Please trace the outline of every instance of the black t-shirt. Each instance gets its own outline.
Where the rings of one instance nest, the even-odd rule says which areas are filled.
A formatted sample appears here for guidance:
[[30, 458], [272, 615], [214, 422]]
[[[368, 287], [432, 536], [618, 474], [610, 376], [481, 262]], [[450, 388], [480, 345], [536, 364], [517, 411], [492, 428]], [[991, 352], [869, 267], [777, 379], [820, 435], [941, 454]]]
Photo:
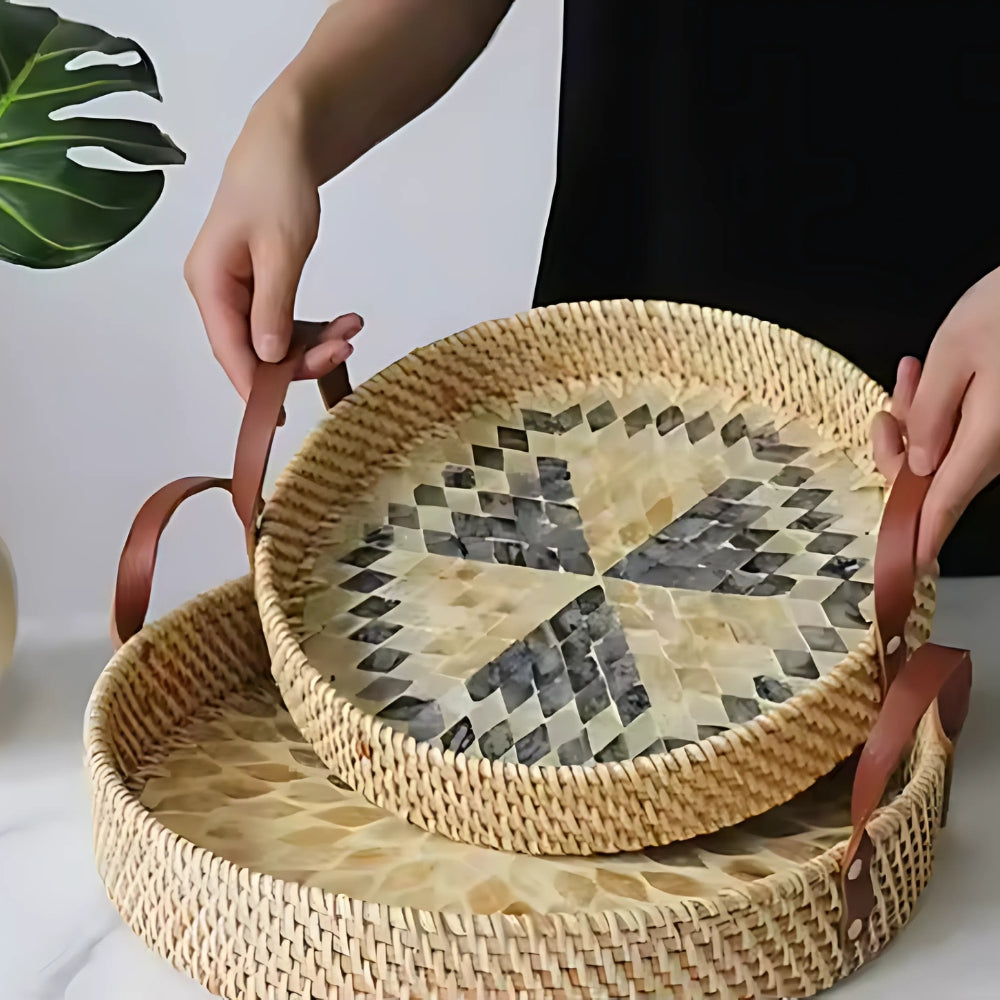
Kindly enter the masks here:
[[[774, 321], [821, 340], [891, 388], [897, 361], [905, 354], [922, 355], [953, 302], [975, 281], [1000, 263], [1000, 2], [933, 2], [746, 0], [567, 0], [565, 14], [557, 183], [536, 291], [537, 304], [617, 297], [662, 298], [724, 308]], [[1000, 503], [988, 497], [964, 523], [947, 555], [948, 568], [965, 572], [1000, 571]]]

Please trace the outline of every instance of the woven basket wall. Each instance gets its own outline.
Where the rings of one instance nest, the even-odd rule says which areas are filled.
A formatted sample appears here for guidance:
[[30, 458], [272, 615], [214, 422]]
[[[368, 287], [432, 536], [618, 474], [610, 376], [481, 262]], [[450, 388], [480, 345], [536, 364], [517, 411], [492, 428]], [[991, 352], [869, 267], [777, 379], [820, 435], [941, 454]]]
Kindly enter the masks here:
[[[322, 887], [292, 872], [254, 869], [173, 831], [187, 824], [242, 851], [269, 851], [288, 831], [265, 786], [291, 782], [288, 801], [319, 802], [324, 785], [332, 795], [354, 795], [331, 787], [321, 773], [314, 783], [264, 760], [259, 749], [285, 742], [295, 751], [288, 760], [306, 762], [312, 756], [295, 730], [256, 708], [275, 696], [268, 677], [269, 662], [249, 581], [241, 581], [214, 591], [148, 627], [118, 653], [98, 681], [87, 713], [86, 744], [98, 866], [110, 897], [130, 927], [147, 945], [213, 992], [234, 1000], [351, 997], [516, 1000], [653, 996], [689, 1000], [808, 996], [829, 986], [884, 946], [907, 920], [929, 876], [945, 791], [947, 746], [931, 715], [921, 726], [903, 785], [869, 825], [876, 847], [876, 911], [851, 955], [840, 952], [838, 874], [845, 843], [839, 840], [805, 860], [697, 898], [622, 899], [614, 910], [593, 906], [476, 912], [457, 907], [450, 912], [379, 903], [380, 890], [358, 856]], [[374, 818], [399, 844], [415, 837], [419, 852], [494, 862], [497, 853], [457, 844], [415, 830], [394, 817]], [[191, 787], [204, 779], [233, 811], [227, 818], [212, 814]], [[247, 705], [230, 725], [227, 754], [211, 743], [214, 724], [234, 705]], [[305, 865], [304, 851], [327, 847], [299, 836], [289, 850], [289, 867]], [[337, 888], [370, 883], [367, 902]], [[508, 855], [520, 864], [551, 866], [562, 861]], [[438, 875], [434, 886], [461, 894], [462, 888]], [[160, 791], [173, 776], [187, 791]], [[240, 838], [257, 823], [256, 844]], [[349, 823], [360, 823], [360, 808], [353, 805]], [[234, 781], [237, 773], [250, 783], [249, 791]]]
[[[482, 325], [419, 350], [356, 390], [310, 438], [282, 477], [265, 511], [255, 564], [256, 590], [277, 684], [297, 725], [327, 765], [370, 801], [426, 829], [469, 843], [535, 854], [583, 854], [637, 849], [719, 830], [788, 800], [844, 759], [865, 739], [877, 709], [879, 693], [872, 635], [859, 637], [837, 666], [805, 691], [723, 731], [672, 749], [588, 766], [535, 766], [455, 752], [415, 738], [358, 707], [309, 656], [310, 610], [318, 575], [331, 546], [347, 529], [353, 507], [378, 486], [380, 476], [405, 464], [418, 443], [434, 440], [479, 413], [485, 399], [496, 409], [515, 405], [543, 388], [549, 400], [568, 404], [596, 387], [625, 398], [650, 384], [683, 394], [714, 390], [726, 398], [808, 426], [863, 470], [872, 470], [868, 426], [887, 398], [877, 386], [842, 358], [797, 334], [745, 317], [670, 303], [617, 301], [554, 307]], [[934, 596], [925, 587], [908, 637], [913, 644], [925, 638]]]

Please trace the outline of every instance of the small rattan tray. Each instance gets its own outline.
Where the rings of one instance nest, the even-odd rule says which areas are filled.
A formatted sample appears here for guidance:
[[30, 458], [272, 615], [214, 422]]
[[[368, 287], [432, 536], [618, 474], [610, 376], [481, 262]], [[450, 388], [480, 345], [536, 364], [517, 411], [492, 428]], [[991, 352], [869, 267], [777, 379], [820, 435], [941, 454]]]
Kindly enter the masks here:
[[[881, 719], [895, 718], [896, 736], [860, 758], [855, 783], [855, 836], [850, 844], [852, 760], [793, 801], [732, 829], [683, 844], [615, 856], [538, 858], [454, 843], [381, 811], [328, 772], [298, 731], [274, 686], [251, 585], [245, 580], [218, 589], [144, 629], [115, 655], [97, 683], [88, 711], [86, 744], [99, 870], [113, 903], [145, 944], [213, 991], [232, 1000], [352, 997], [500, 1000], [649, 997], [691, 1000], [812, 996], [878, 953], [909, 918], [931, 871], [933, 848], [946, 803], [951, 745], [938, 719], [961, 717], [967, 681], [938, 647], [924, 647], [899, 673]], [[881, 796], [906, 736], [946, 677], [957, 678], [941, 717], [934, 707], [925, 715], [906, 765], [864, 833], [867, 814]], [[879, 756], [890, 759], [880, 776], [871, 766]]]
[[[886, 395], [857, 369], [814, 342], [756, 320], [689, 306], [623, 301], [562, 306], [487, 323], [417, 351], [341, 401], [283, 474], [263, 516], [255, 565], [257, 595], [279, 689], [295, 721], [325, 763], [368, 800], [426, 829], [469, 843], [536, 854], [591, 854], [662, 845], [730, 826], [790, 799], [851, 754], [868, 734], [881, 697], [872, 615], [875, 553], [884, 484], [871, 465], [869, 426]], [[933, 592], [923, 589], [908, 635], [912, 647], [926, 635]]]

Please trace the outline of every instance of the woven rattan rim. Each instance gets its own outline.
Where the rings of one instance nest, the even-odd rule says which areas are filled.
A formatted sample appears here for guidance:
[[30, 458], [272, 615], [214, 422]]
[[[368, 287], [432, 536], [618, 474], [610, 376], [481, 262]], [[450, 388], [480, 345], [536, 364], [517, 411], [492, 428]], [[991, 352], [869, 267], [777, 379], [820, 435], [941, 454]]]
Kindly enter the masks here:
[[[536, 767], [472, 758], [420, 743], [352, 705], [311, 665], [300, 644], [303, 589], [321, 539], [337, 515], [337, 504], [365, 477], [373, 449], [390, 453], [438, 422], [456, 418], [485, 397], [532, 388], [532, 379], [614, 377], [625, 386], [649, 372], [724, 386], [779, 411], [807, 417], [864, 466], [872, 467], [868, 433], [871, 417], [887, 403], [884, 391], [841, 357], [793, 332], [758, 320], [700, 307], [660, 302], [615, 301], [544, 308], [475, 327], [417, 351], [360, 387], [312, 434], [281, 477], [265, 512], [255, 561], [256, 591], [277, 682], [294, 720], [326, 765], [372, 802], [427, 829], [467, 843], [538, 854], [582, 854], [631, 850], [703, 834], [734, 824], [790, 799], [847, 757], [866, 737], [880, 702], [872, 634], [831, 673], [804, 692], [744, 725], [668, 753], [590, 767]], [[925, 639], [933, 597], [926, 591], [915, 627]]]
[[199, 708], [218, 703], [266, 674], [268, 664], [249, 580], [220, 587], [150, 626], [115, 655], [98, 680], [88, 708], [85, 741], [98, 867], [111, 899], [131, 928], [148, 946], [212, 991], [235, 1000], [266, 996], [279, 1000], [335, 996], [457, 998], [671, 996], [688, 1000], [719, 1000], [727, 996], [810, 996], [832, 984], [883, 947], [907, 921], [929, 876], [945, 796], [947, 744], [931, 714], [920, 728], [903, 791], [868, 824], [875, 846], [876, 910], [852, 955], [842, 953], [838, 925], [841, 904], [838, 879], [844, 843], [801, 865], [715, 899], [690, 899], [673, 906], [639, 904], [627, 910], [522, 916], [445, 913], [381, 905], [271, 877], [230, 862], [173, 833], [143, 806], [128, 781]]

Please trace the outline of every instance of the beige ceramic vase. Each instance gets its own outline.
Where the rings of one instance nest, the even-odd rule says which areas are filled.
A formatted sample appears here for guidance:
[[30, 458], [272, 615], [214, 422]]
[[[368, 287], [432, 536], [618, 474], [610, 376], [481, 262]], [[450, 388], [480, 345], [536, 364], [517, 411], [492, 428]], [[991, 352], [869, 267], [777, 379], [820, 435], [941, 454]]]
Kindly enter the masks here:
[[0, 675], [4, 672], [11, 662], [16, 631], [16, 590], [12, 558], [2, 539], [0, 539]]

